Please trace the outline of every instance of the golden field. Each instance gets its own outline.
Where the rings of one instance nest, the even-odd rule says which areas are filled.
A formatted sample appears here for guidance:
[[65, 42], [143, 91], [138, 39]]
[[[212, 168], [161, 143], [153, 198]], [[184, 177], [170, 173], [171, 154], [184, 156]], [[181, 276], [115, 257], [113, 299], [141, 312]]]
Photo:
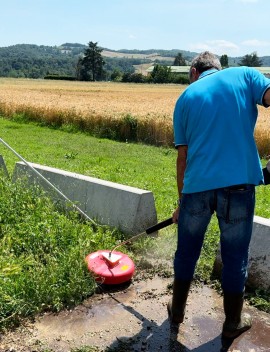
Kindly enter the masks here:
[[[4, 116], [11, 118], [17, 115], [23, 115], [25, 119], [33, 120], [57, 126], [68, 125], [76, 126], [78, 129], [86, 131], [92, 134], [124, 140], [134, 140], [159, 145], [171, 146], [173, 142], [172, 125], [172, 116], [175, 103], [178, 97], [186, 86], [178, 85], [131, 84], [108, 82], [77, 82], [42, 80], [18, 79], [0, 78], [0, 113]], [[256, 139], [261, 155], [270, 154], [269, 127], [270, 110], [259, 107], [259, 117], [256, 132]]]
[[158, 118], [172, 116], [173, 109], [175, 101], [183, 89], [183, 86], [175, 85], [159, 85], [115, 83], [111, 82], [74, 82], [62, 81], [40, 80], [14, 79], [8, 79], [0, 78], [0, 102], [16, 107], [25, 105], [35, 108], [45, 108], [49, 110], [55, 110], [72, 111], [77, 114], [87, 117], [91, 115], [99, 115], [115, 117], [125, 114], [130, 114], [139, 118], [143, 118], [149, 116]]

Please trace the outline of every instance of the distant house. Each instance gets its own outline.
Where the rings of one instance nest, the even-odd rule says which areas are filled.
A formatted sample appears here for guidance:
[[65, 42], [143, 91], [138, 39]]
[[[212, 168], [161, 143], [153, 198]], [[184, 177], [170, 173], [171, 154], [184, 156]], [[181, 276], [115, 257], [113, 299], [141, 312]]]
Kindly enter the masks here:
[[[166, 67], [170, 68], [172, 73], [179, 74], [188, 74], [189, 72], [190, 66], [168, 66]], [[147, 73], [151, 73], [153, 71], [154, 67], [154, 65], [150, 66], [146, 71]]]

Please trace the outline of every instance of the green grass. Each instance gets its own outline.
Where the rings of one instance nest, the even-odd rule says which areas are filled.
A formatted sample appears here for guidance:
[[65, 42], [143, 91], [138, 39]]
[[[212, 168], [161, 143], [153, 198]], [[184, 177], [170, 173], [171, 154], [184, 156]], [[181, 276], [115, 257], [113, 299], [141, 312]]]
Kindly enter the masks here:
[[93, 228], [89, 223], [83, 222], [75, 212], [65, 213], [60, 209], [38, 188], [26, 188], [24, 183], [17, 182], [14, 184], [1, 177], [0, 182], [0, 328], [18, 323], [21, 318], [46, 310], [58, 311], [65, 307], [72, 307], [94, 292], [95, 286], [94, 280], [87, 270], [84, 259], [86, 255], [97, 250], [102, 246], [110, 248], [123, 238], [119, 232], [111, 233], [108, 228], [104, 227]]
[[[159, 221], [170, 216], [176, 205], [178, 196], [176, 186], [175, 169], [176, 151], [172, 148], [154, 147], [141, 144], [121, 143], [105, 139], [94, 138], [81, 133], [68, 133], [60, 130], [37, 126], [33, 124], [21, 124], [0, 118], [1, 138], [28, 161], [61, 169], [107, 180], [152, 191], [154, 195]], [[257, 187], [256, 215], [270, 218], [270, 187]], [[0, 153], [3, 157], [11, 175], [15, 164], [19, 159], [0, 142]]]
[[[176, 204], [177, 194], [175, 175], [175, 160], [176, 154], [175, 150], [167, 148], [161, 148], [142, 145], [115, 142], [107, 139], [97, 139], [81, 133], [69, 133], [54, 129], [43, 127], [43, 128], [30, 124], [22, 124], [9, 121], [10, 120], [0, 119], [1, 138], [6, 142], [22, 156], [28, 161], [90, 176], [105, 179], [111, 181], [152, 191], [155, 197], [156, 205], [159, 218], [162, 219], [170, 216]], [[9, 172], [12, 173], [15, 163], [19, 159], [0, 142], [0, 153], [3, 157], [7, 165]]]
[[[18, 184], [14, 184], [1, 180], [0, 219], [0, 328], [16, 323], [23, 317], [45, 310], [58, 310], [64, 307], [76, 304], [94, 291], [95, 285], [85, 267], [84, 258], [86, 254], [102, 248], [112, 248], [123, 236], [104, 227], [93, 229], [91, 225], [80, 221], [77, 215], [72, 213], [68, 215], [60, 212], [40, 189], [28, 190]], [[0, 118], [1, 138], [28, 161], [144, 189], [153, 191], [159, 221], [170, 217], [176, 205], [177, 195], [175, 172], [176, 151], [171, 148], [156, 147], [137, 144], [121, 143], [104, 139], [97, 139], [81, 133], [70, 133], [60, 130], [15, 122]], [[143, 238], [136, 241], [131, 248], [133, 252], [129, 254], [136, 260], [146, 251], [148, 256], [152, 254], [159, 258], [163, 258], [169, 261], [172, 274], [172, 260], [176, 246], [176, 227], [172, 225], [161, 232], [161, 236], [155, 240]], [[215, 217], [208, 228], [201, 257], [196, 270], [196, 278], [209, 283], [219, 239], [219, 231]], [[257, 188], [256, 216], [270, 217], [270, 188], [262, 186]], [[3, 157], [11, 176], [18, 158], [0, 142], [0, 153]], [[252, 303], [265, 310], [269, 310], [269, 300], [264, 292], [257, 292], [251, 296]], [[121, 252], [128, 249], [120, 247]]]

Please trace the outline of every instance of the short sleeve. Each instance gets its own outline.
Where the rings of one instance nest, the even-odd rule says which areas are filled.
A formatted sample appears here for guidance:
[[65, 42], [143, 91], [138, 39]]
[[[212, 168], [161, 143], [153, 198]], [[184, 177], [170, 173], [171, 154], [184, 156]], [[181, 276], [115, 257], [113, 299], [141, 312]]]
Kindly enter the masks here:
[[180, 97], [177, 102], [175, 106], [173, 117], [174, 138], [174, 143], [175, 147], [177, 147], [181, 145], [187, 145], [186, 135], [184, 127], [184, 116], [182, 107], [183, 105], [181, 97]]
[[253, 68], [249, 68], [249, 73], [251, 76], [252, 88], [253, 96], [255, 100], [255, 103], [259, 105], [264, 105], [263, 100], [264, 95], [266, 91], [266, 90], [270, 88], [270, 79], [266, 77], [261, 73], [257, 70]]

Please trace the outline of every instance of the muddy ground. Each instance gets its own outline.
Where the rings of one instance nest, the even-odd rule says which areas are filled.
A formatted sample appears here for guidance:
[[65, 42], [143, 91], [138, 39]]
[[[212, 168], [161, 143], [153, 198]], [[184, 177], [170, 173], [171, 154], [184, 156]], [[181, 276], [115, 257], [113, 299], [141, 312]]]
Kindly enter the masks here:
[[63, 352], [78, 351], [82, 352], [103, 351], [126, 352], [133, 351], [170, 352], [177, 351], [216, 352], [220, 351], [243, 352], [270, 352], [270, 315], [259, 311], [252, 307], [245, 307], [246, 310], [252, 313], [254, 319], [253, 328], [233, 341], [221, 341], [221, 332], [223, 320], [222, 297], [213, 289], [205, 285], [193, 285], [189, 296], [185, 320], [178, 328], [170, 326], [167, 316], [166, 305], [171, 296], [171, 287], [172, 279], [155, 277], [142, 277], [135, 279], [128, 285], [120, 287], [111, 287], [105, 291], [101, 289], [82, 304], [71, 310], [62, 311], [58, 314], [49, 313], [36, 317], [34, 322], [27, 322], [17, 330], [6, 334], [0, 338], [0, 352], [37, 352], [44, 351]]

